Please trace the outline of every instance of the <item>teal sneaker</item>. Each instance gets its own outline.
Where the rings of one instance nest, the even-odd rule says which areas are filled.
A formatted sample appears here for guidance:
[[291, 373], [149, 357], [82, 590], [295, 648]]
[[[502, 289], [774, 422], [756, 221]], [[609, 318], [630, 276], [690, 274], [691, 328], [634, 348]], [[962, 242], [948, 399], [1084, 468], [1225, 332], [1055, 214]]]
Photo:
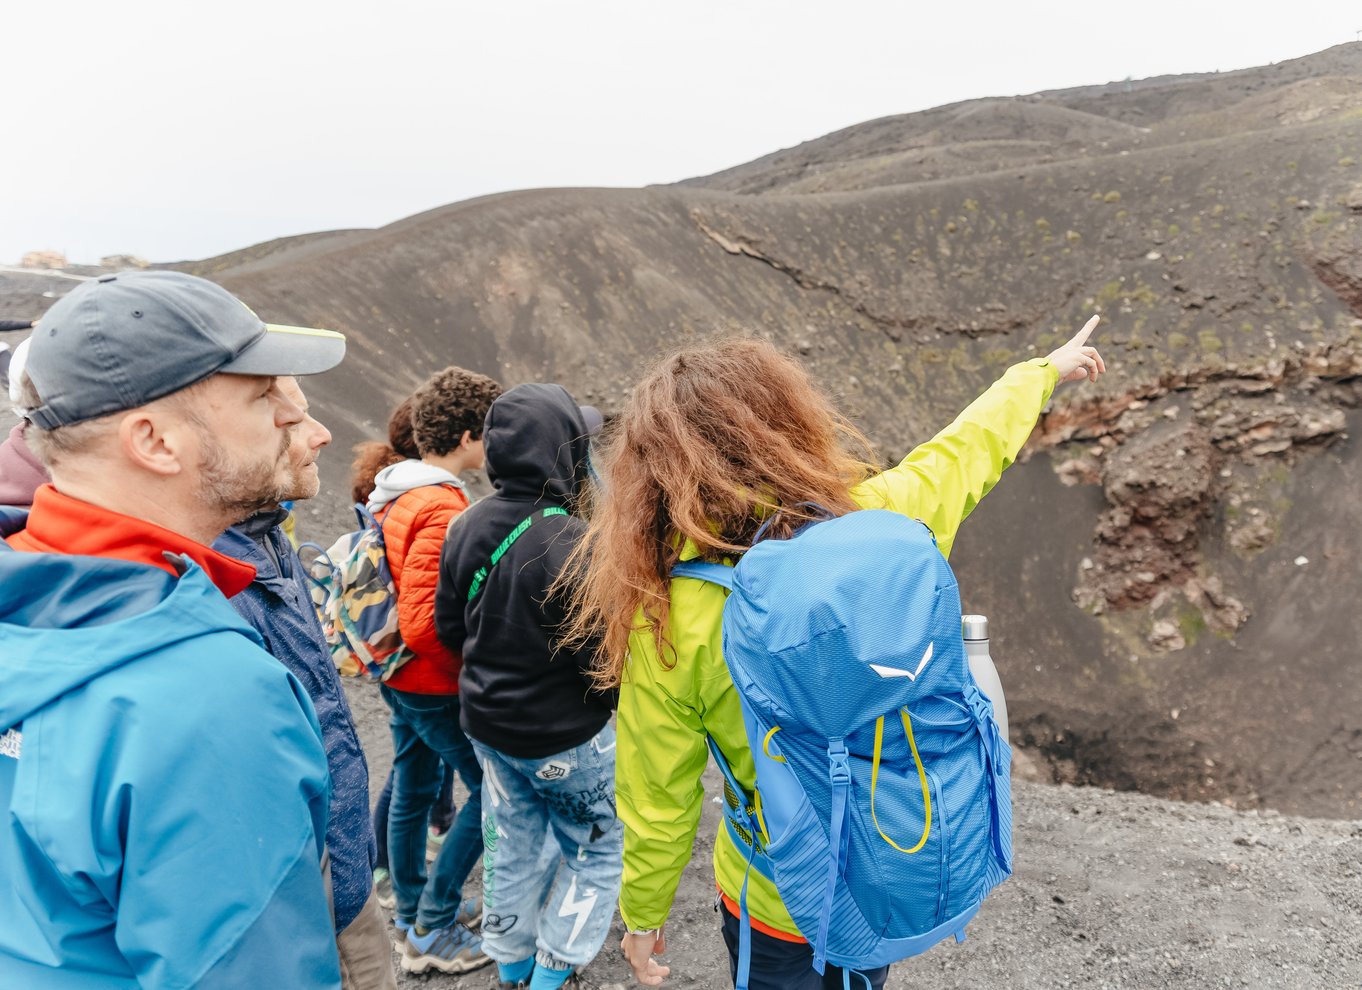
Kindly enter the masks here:
[[481, 940], [464, 926], [457, 924], [447, 928], [435, 929], [423, 935], [418, 935], [414, 927], [406, 933], [400, 964], [404, 972], [423, 973], [432, 968], [448, 973], [463, 973], [473, 971], [489, 964], [492, 960], [482, 951]]

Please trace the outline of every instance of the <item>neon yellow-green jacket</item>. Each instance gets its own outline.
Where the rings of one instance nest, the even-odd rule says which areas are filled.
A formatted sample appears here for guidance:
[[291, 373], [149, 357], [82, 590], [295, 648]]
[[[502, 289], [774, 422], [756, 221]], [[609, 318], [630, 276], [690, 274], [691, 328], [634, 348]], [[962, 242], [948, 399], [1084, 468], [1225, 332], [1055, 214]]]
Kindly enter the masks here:
[[[676, 665], [668, 671], [659, 664], [651, 631], [634, 632], [619, 701], [616, 779], [618, 812], [626, 827], [620, 911], [625, 924], [633, 930], [661, 927], [669, 913], [682, 872], [691, 857], [704, 797], [701, 782], [707, 759], [706, 733], [713, 738], [749, 795], [755, 787], [755, 769], [745, 735], [738, 697], [721, 653], [721, 620], [726, 594], [718, 585], [680, 577], [671, 584], [669, 639], [676, 649]], [[946, 429], [908, 454], [897, 466], [857, 486], [852, 496], [863, 508], [886, 508], [922, 520], [933, 530], [942, 554], [948, 556], [960, 524], [1016, 457], [1058, 381], [1057, 371], [1047, 360], [1037, 359], [1013, 366]], [[746, 899], [753, 920], [764, 927], [798, 937], [798, 933], [773, 884], [753, 870]], [[747, 854], [735, 846], [726, 829], [720, 828], [714, 846], [714, 866], [718, 887], [736, 902], [747, 867]]]

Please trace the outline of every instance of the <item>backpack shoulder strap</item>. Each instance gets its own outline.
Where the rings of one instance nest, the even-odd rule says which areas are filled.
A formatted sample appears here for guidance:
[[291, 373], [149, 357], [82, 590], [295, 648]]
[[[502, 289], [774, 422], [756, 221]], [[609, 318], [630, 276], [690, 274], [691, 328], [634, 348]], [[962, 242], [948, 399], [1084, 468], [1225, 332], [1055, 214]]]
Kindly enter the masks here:
[[387, 511], [397, 500], [394, 500], [378, 510], [378, 516], [368, 510], [366, 504], [362, 502], [356, 502], [353, 507], [358, 520], [360, 529], [371, 528], [382, 531], [382, 525], [379, 520], [379, 514], [386, 519]]
[[741, 805], [738, 809], [724, 809], [727, 811], [731, 810], [736, 814], [737, 822], [747, 828], [754, 835], [758, 834], [756, 830], [756, 823], [752, 821], [750, 807], [753, 801], [747, 791], [737, 779], [728, 762], [714, 738], [707, 734], [706, 739], [707, 745], [716, 765]]
[[513, 528], [491, 554], [487, 562], [474, 573], [466, 599], [469, 604], [477, 597], [490, 572], [510, 548], [530, 527], [536, 519], [545, 519], [555, 516], [567, 516], [571, 514], [565, 509], [558, 506], [552, 506], [542, 509], [536, 509]]
[[733, 590], [735, 571], [733, 567], [722, 564], [697, 560], [691, 560], [676, 564], [672, 569], [671, 576], [692, 578], [719, 585], [729, 591]]
[[[355, 502], [352, 507], [358, 521], [358, 529], [341, 535], [328, 549], [317, 543], [309, 541], [300, 542], [297, 549], [304, 573], [310, 584], [326, 589], [327, 581], [321, 578], [313, 568], [319, 565], [324, 568], [324, 573], [334, 576], [339, 573], [340, 563], [332, 557], [332, 552], [337, 550], [342, 540], [355, 538], [366, 530], [374, 530], [381, 542], [383, 538], [382, 523], [367, 508], [364, 502]], [[305, 550], [312, 553], [308, 559], [303, 558], [302, 554]]]

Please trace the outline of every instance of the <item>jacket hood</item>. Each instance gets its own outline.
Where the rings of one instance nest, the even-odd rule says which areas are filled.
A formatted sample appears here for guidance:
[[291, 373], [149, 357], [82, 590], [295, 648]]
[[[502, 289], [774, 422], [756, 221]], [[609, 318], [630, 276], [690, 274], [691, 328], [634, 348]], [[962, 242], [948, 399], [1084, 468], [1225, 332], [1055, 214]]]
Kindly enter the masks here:
[[25, 425], [21, 422], [13, 428], [0, 447], [0, 505], [31, 506], [36, 489], [49, 480], [47, 471], [27, 443]]
[[504, 494], [566, 503], [576, 498], [588, 476], [590, 432], [582, 411], [565, 388], [556, 384], [531, 383], [514, 387], [496, 399], [486, 417], [484, 434], [486, 473], [498, 491]]
[[22, 528], [26, 513], [0, 512], [0, 656], [0, 729], [12, 727], [56, 699], [111, 670], [133, 662], [168, 645], [211, 632], [234, 629], [260, 643], [259, 637], [238, 619], [199, 566], [187, 561], [187, 571], [179, 578], [159, 568], [110, 558], [14, 551], [2, 539]]
[[429, 465], [417, 459], [408, 459], [389, 466], [378, 473], [375, 479], [375, 488], [368, 498], [366, 508], [373, 513], [409, 490], [429, 485], [451, 484], [463, 490], [464, 485], [457, 477], [444, 469]]

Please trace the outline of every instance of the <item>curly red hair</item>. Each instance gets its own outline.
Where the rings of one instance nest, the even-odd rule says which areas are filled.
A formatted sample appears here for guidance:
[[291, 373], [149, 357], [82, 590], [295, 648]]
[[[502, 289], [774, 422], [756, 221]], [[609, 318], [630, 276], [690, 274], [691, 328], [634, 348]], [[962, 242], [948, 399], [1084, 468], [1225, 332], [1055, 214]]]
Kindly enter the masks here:
[[813, 503], [839, 515], [856, 509], [848, 490], [877, 472], [870, 443], [832, 404], [799, 363], [763, 340], [735, 339], [680, 351], [661, 361], [644, 376], [593, 458], [604, 484], [590, 498], [588, 528], [558, 586], [573, 602], [568, 635], [577, 642], [599, 634], [603, 641], [594, 674], [601, 687], [617, 687], [623, 675], [629, 639], [641, 616], [656, 638], [659, 658], [664, 658], [670, 572], [688, 540], [710, 561], [743, 553], [764, 520], [772, 520], [770, 536], [782, 539], [813, 515], [803, 504]]
[[388, 442], [368, 441], [355, 445], [352, 466], [352, 502], [365, 502], [373, 490], [377, 474], [386, 467], [405, 459], [414, 459], [420, 456], [413, 437], [412, 411], [413, 397], [409, 396], [398, 405], [391, 415], [388, 424]]

